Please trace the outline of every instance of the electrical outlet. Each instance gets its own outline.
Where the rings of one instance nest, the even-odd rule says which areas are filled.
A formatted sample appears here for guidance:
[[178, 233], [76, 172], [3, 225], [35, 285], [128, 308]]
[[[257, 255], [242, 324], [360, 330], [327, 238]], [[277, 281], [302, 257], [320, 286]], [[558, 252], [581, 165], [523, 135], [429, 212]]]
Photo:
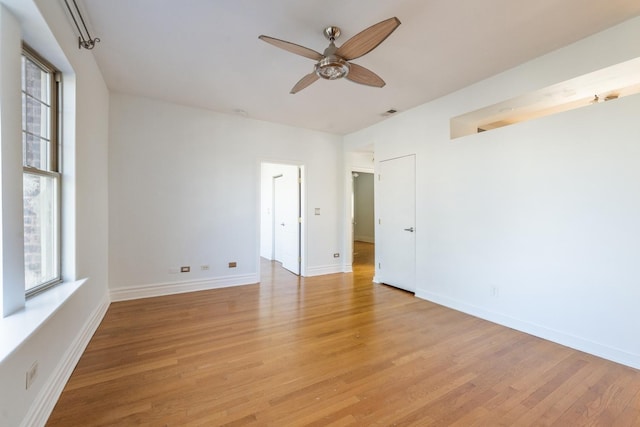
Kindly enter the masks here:
[[338, 253], [334, 253], [333, 256], [335, 258], [339, 258], [340, 256], [340, 254]]
[[201, 267], [200, 267], [202, 271], [206, 271], [210, 269], [210, 266], [208, 265], [201, 265]]
[[37, 376], [38, 372], [38, 363], [39, 362], [35, 361], [30, 368], [26, 373], [26, 381], [25, 385], [27, 390], [30, 388]]
[[180, 273], [185, 273], [190, 272], [190, 266], [184, 266], [180, 267]]
[[228, 265], [229, 268], [236, 268], [237, 266], [237, 262], [229, 262]]

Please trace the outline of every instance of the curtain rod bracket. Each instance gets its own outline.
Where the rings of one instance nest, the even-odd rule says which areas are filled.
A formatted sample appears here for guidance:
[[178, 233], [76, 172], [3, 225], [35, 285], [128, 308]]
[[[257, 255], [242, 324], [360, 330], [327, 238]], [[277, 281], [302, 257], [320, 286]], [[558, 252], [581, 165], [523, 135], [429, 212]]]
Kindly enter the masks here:
[[101, 42], [100, 38], [96, 38], [85, 40], [81, 37], [78, 37], [78, 48], [84, 48], [88, 50], [90, 50], [94, 48], [96, 43]]
[[79, 34], [78, 41], [78, 49], [84, 48], [90, 50], [94, 48], [96, 43], [100, 42], [100, 39], [96, 37], [92, 38], [84, 19], [76, 2], [76, 0], [72, 0], [74, 12], [71, 7], [68, 0], [64, 0], [66, 6], [72, 19]]

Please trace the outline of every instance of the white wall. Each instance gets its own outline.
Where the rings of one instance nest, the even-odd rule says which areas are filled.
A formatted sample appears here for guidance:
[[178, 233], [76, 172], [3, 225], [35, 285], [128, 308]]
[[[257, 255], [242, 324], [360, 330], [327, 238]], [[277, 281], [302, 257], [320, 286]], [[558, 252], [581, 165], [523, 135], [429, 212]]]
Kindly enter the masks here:
[[1, 222], [0, 231], [0, 283], [12, 283], [14, 286], [1, 286], [0, 291], [0, 319], [24, 307], [24, 271], [23, 216], [21, 118], [20, 70], [21, 46], [20, 39], [21, 29], [17, 18], [7, 8], [0, 4], [0, 100], [2, 108], [0, 108], [0, 218]]
[[640, 367], [640, 311], [636, 305], [640, 298], [640, 263], [636, 262], [640, 247], [640, 168], [640, 121], [640, 96], [637, 95], [450, 141], [448, 121], [451, 117], [580, 75], [640, 56], [640, 45], [628, 41], [640, 39], [640, 17], [494, 77], [345, 137], [347, 148], [375, 143], [376, 161], [416, 152], [417, 170], [417, 219], [416, 224], [417, 296], [636, 367]]
[[374, 162], [374, 152], [347, 151], [344, 155], [345, 155], [345, 163], [346, 163], [350, 173], [353, 171], [361, 171], [366, 172], [373, 173], [375, 165]]
[[[107, 237], [107, 194], [108, 92], [91, 52], [77, 49], [77, 39], [68, 22], [63, 3], [44, 0], [1, 0], [21, 24], [22, 38], [63, 72], [64, 87], [63, 190], [64, 278], [66, 282], [87, 277], [86, 282], [44, 321], [11, 353], [0, 362], [0, 425], [7, 426], [29, 425], [42, 425], [46, 419], [82, 351], [108, 304]], [[27, 302], [25, 309], [5, 319], [8, 323], [18, 319], [23, 326], [41, 307], [37, 306], [46, 299], [37, 296]], [[35, 360], [39, 362], [38, 374], [31, 388], [25, 391], [25, 374]], [[2, 98], [3, 108], [20, 108], [20, 105], [9, 107]], [[51, 291], [52, 299], [59, 294]], [[19, 46], [20, 40], [14, 40]]]
[[[110, 172], [110, 285], [114, 299], [120, 299], [257, 282], [259, 273], [260, 161], [305, 165], [306, 176], [307, 209], [321, 208], [322, 216], [307, 215], [306, 271], [309, 275], [340, 271], [340, 263], [331, 256], [340, 249], [341, 232], [339, 215], [342, 205], [340, 174], [340, 136], [295, 128], [120, 94], [112, 94], [111, 104], [109, 168]], [[188, 265], [192, 267], [191, 273], [171, 274], [170, 269]], [[237, 267], [230, 272], [227, 263], [237, 261]], [[210, 271], [200, 271], [199, 265], [210, 265]]]

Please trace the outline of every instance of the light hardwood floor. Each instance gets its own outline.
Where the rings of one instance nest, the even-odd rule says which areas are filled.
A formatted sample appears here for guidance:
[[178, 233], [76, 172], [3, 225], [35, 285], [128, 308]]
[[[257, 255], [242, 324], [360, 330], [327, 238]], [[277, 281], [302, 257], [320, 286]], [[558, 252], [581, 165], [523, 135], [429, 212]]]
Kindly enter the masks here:
[[282, 426], [410, 425], [427, 426], [582, 426], [640, 426], [640, 372], [415, 298], [412, 294], [382, 285], [372, 284], [371, 245], [358, 245], [354, 273], [307, 278], [296, 277], [273, 262], [262, 262], [262, 284], [124, 302], [113, 303], [74, 372], [50, 418], [48, 426], [188, 426], [249, 425]]

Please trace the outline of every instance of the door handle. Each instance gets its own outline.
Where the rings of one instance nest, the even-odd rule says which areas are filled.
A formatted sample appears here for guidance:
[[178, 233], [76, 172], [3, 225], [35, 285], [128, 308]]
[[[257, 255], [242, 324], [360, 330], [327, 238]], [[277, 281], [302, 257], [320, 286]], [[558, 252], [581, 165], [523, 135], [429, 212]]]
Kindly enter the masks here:
[[411, 228], [405, 228], [404, 231], [414, 232], [414, 227], [409, 227]]

